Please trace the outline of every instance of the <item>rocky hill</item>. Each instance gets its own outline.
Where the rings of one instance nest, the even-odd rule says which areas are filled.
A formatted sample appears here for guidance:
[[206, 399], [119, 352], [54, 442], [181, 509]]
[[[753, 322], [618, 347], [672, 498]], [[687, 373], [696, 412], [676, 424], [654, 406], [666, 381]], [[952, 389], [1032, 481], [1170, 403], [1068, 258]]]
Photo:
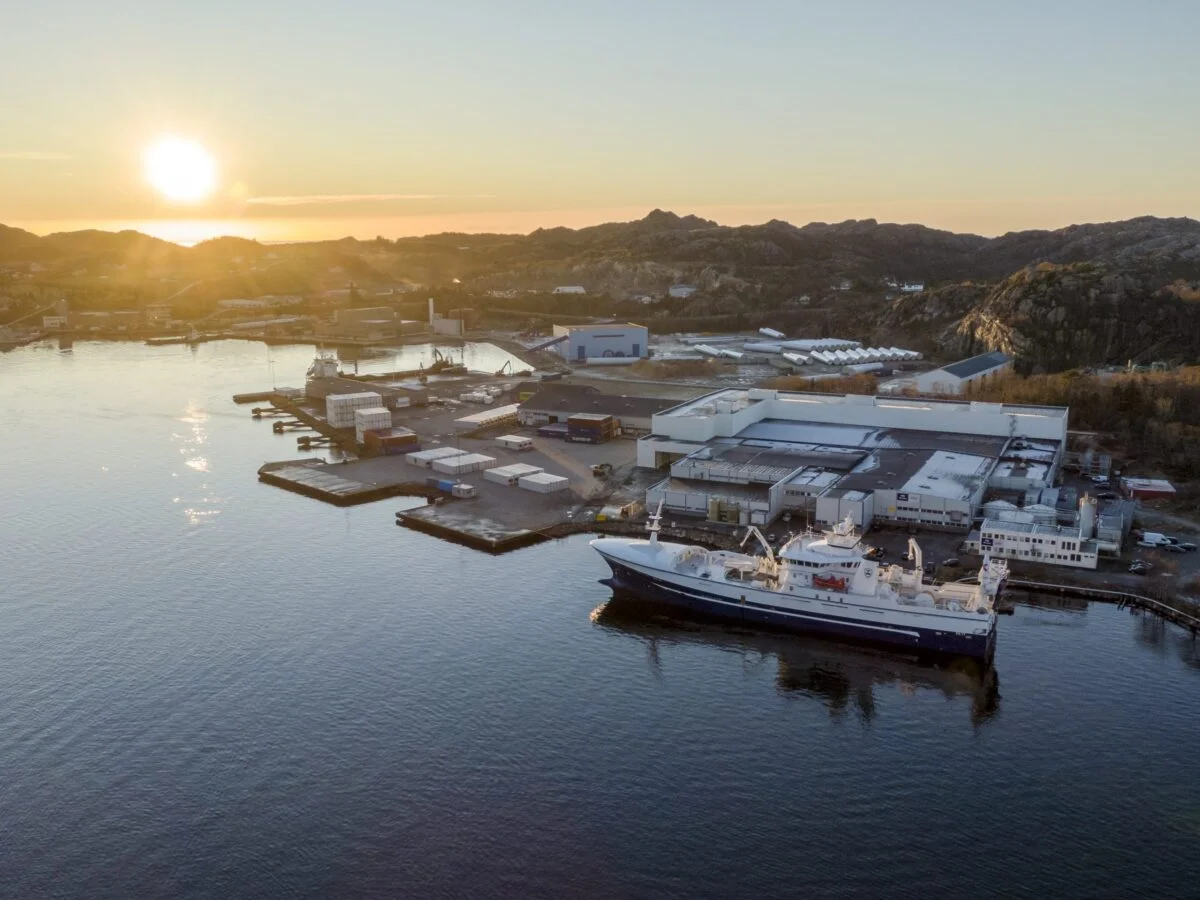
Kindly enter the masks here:
[[1159, 360], [1189, 364], [1200, 362], [1200, 290], [1197, 283], [1168, 277], [1133, 262], [1127, 269], [1113, 263], [1041, 264], [1024, 268], [994, 286], [957, 285], [896, 301], [877, 317], [878, 332], [931, 335], [936, 350], [947, 356], [966, 356], [989, 350], [1002, 350], [1016, 356], [1019, 369], [1030, 372], [1048, 372], [1103, 364], [1146, 363]]
[[[196, 281], [188, 296], [199, 302], [263, 292], [311, 292], [354, 283], [364, 289], [414, 286], [456, 294], [454, 302], [471, 303], [492, 291], [545, 292], [560, 284], [582, 284], [588, 295], [554, 298], [554, 313], [640, 315], [665, 327], [706, 316], [794, 317], [789, 327], [853, 328], [881, 340], [906, 340], [946, 356], [990, 348], [1014, 351], [1024, 368], [1045, 370], [1135, 358], [1199, 358], [1200, 340], [1192, 321], [1200, 288], [1200, 221], [1140, 217], [1127, 221], [1012, 233], [994, 238], [867, 220], [797, 226], [777, 220], [754, 226], [728, 227], [694, 216], [656, 210], [639, 220], [578, 229], [549, 228], [526, 235], [444, 234], [396, 240], [344, 240], [271, 246], [228, 237], [185, 248], [136, 233], [73, 232], [42, 237], [0, 225], [0, 268], [36, 263], [46, 291], [69, 289], [72, 274], [120, 271], [122, 284], [143, 276], [141, 298]], [[678, 282], [697, 285], [697, 295], [645, 308], [621, 303], [642, 293], [660, 296]], [[925, 282], [927, 292], [889, 300], [889, 280]], [[118, 293], [115, 273], [94, 303]], [[850, 292], [830, 291], [839, 282], [850, 282]], [[801, 315], [795, 298], [810, 295]]]

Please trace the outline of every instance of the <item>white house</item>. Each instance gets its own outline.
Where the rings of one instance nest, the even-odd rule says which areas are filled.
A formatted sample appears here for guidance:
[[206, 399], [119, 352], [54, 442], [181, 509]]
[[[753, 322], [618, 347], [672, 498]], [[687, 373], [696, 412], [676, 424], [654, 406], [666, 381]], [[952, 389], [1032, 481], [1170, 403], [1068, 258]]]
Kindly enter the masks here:
[[673, 298], [685, 299], [693, 295], [698, 290], [697, 286], [689, 284], [676, 284], [669, 287], [668, 292], [669, 296]]
[[902, 293], [919, 293], [923, 291], [925, 287], [923, 282], [905, 282], [899, 288]]
[[568, 285], [555, 287], [552, 292], [554, 294], [571, 294], [578, 295], [585, 294], [586, 290], [583, 286], [575, 285]]

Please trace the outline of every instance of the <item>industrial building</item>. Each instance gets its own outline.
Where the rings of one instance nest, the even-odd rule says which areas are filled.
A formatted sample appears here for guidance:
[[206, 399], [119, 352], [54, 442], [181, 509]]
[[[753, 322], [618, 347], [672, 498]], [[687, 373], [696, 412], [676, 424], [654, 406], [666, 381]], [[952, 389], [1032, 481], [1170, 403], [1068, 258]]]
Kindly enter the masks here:
[[831, 524], [850, 515], [863, 529], [879, 522], [968, 531], [988, 491], [1024, 492], [1052, 486], [1060, 467], [1066, 435], [1067, 409], [986, 403], [736, 389], [716, 392], [654, 414], [650, 434], [638, 440], [638, 466], [669, 470], [670, 476], [649, 489], [646, 502], [652, 509], [661, 499], [668, 510], [720, 516], [765, 525], [783, 514], [802, 515], [813, 524]]
[[1137, 499], [1172, 499], [1176, 493], [1174, 486], [1168, 481], [1161, 479], [1122, 477], [1120, 481], [1121, 488], [1127, 496]]
[[314, 330], [318, 339], [335, 340], [362, 341], [367, 342], [389, 340], [401, 335], [420, 333], [431, 327], [419, 321], [401, 319], [391, 307], [371, 307], [367, 308], [339, 309], [335, 311], [333, 323], [319, 323]]
[[585, 414], [611, 415], [624, 435], [650, 433], [654, 415], [674, 405], [673, 401], [654, 398], [606, 394], [589, 385], [575, 385], [531, 382], [527, 384], [537, 390], [521, 402], [518, 420], [521, 425], [529, 427], [566, 422], [572, 415]]
[[1012, 370], [1013, 357], [997, 351], [979, 355], [927, 372], [886, 383], [881, 389], [884, 393], [905, 393], [959, 395], [967, 390], [968, 385], [1001, 375]]
[[546, 348], [552, 347], [567, 360], [582, 363], [593, 358], [644, 358], [648, 356], [648, 329], [644, 326], [628, 323], [616, 323], [605, 325], [553, 325], [555, 341], [542, 346]]
[[1097, 540], [1085, 538], [1082, 528], [987, 519], [983, 522], [979, 531], [971, 534], [965, 542], [966, 551], [978, 554], [1062, 566], [1091, 569], [1097, 568], [1099, 554]]

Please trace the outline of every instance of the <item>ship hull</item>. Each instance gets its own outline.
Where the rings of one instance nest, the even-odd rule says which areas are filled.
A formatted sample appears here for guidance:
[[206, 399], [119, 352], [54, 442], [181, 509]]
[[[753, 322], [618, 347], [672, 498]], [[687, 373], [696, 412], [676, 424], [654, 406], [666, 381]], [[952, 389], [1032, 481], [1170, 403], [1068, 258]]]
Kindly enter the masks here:
[[692, 583], [695, 579], [684, 580], [636, 568], [602, 553], [614, 575], [603, 582], [614, 589], [690, 611], [740, 624], [760, 626], [918, 652], [990, 660], [995, 650], [995, 627], [989, 628], [985, 633], [971, 634], [905, 623], [867, 622], [837, 614], [828, 615], [783, 607], [772, 603], [769, 592], [750, 590], [735, 597], [708, 591]]

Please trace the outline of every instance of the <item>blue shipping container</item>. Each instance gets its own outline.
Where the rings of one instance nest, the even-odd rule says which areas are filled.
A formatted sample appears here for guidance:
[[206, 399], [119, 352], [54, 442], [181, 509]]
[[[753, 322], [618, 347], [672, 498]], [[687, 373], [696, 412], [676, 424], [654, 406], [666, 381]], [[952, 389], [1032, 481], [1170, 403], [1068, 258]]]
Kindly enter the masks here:
[[438, 485], [439, 489], [445, 492], [452, 492], [453, 489], [456, 482], [451, 480], [439, 480]]

